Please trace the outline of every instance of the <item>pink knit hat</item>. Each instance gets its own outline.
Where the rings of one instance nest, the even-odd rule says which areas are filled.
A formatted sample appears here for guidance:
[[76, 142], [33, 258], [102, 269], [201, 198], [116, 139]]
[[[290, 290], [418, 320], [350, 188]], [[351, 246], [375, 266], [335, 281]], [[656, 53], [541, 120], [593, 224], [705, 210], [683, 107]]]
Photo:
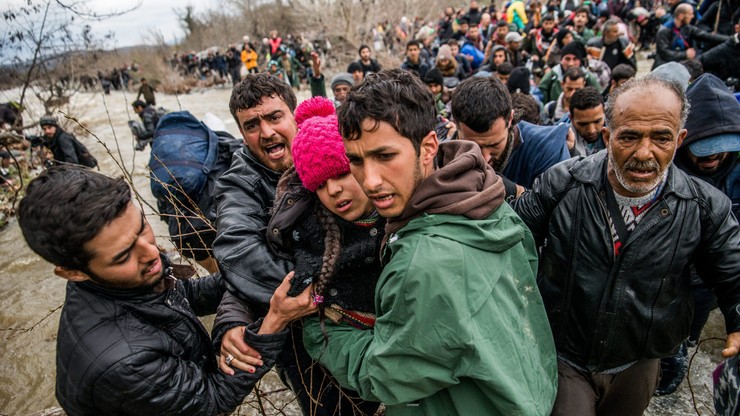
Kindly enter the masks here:
[[345, 150], [340, 133], [333, 103], [324, 97], [314, 97], [301, 103], [295, 110], [295, 120], [300, 130], [292, 142], [292, 155], [296, 171], [304, 187], [313, 193], [329, 179], [346, 174], [350, 172], [349, 161], [345, 154]]

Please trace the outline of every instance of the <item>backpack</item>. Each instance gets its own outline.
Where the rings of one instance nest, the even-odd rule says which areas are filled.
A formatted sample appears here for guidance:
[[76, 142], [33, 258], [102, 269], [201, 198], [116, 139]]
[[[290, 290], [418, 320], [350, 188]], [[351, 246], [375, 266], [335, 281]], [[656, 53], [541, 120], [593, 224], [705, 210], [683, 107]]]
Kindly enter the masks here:
[[215, 224], [216, 214], [216, 207], [214, 193], [217, 180], [231, 165], [232, 157], [237, 150], [243, 147], [243, 142], [224, 131], [219, 131], [215, 133], [218, 137], [218, 155], [215, 163], [208, 176], [206, 185], [198, 202], [201, 212], [205, 214], [206, 218]]
[[208, 180], [209, 174], [216, 164], [218, 157], [218, 136], [204, 124], [187, 111], [168, 113], [161, 117], [157, 125], [153, 139], [149, 167], [151, 173], [150, 178], [150, 185], [153, 196], [159, 201], [168, 201], [185, 205], [192, 206], [192, 202], [197, 204]]
[[144, 125], [141, 121], [133, 120], [129, 120], [128, 125], [132, 133], [136, 138], [143, 137], [146, 133], [146, 129]]
[[89, 151], [84, 144], [79, 141], [75, 136], [71, 135], [76, 154], [79, 164], [91, 168], [97, 167], [98, 163], [96, 159]]
[[[157, 208], [160, 214], [160, 218], [166, 223], [172, 241], [180, 250], [184, 244], [195, 245], [206, 245], [202, 248], [210, 249], [215, 237], [214, 229], [216, 221], [216, 199], [214, 195], [217, 180], [231, 165], [231, 158], [234, 152], [243, 147], [242, 141], [224, 131], [214, 132], [208, 129], [210, 141], [213, 135], [217, 136], [217, 156], [205, 179], [205, 184], [200, 192], [189, 194], [189, 201], [168, 200], [161, 195], [162, 190], [153, 190], [160, 187], [160, 180], [151, 178], [152, 194], [156, 192], [160, 194], [157, 198]], [[159, 152], [162, 142], [152, 146], [152, 153]], [[163, 127], [167, 132], [170, 121], [165, 120]], [[177, 176], [175, 168], [171, 168], [170, 172]], [[204, 143], [204, 139], [197, 139]], [[193, 235], [197, 236], [193, 242]], [[191, 236], [189, 243], [187, 236]], [[181, 178], [175, 183], [180, 183]], [[158, 155], [160, 161], [162, 155]]]

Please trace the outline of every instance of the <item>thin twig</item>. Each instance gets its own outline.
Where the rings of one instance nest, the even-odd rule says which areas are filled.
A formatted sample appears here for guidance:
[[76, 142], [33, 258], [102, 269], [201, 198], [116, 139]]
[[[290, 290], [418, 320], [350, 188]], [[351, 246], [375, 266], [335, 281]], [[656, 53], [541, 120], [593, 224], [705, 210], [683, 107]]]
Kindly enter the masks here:
[[64, 303], [54, 308], [55, 309], [50, 310], [48, 314], [35, 323], [31, 327], [25, 328], [0, 328], [0, 331], [13, 331], [16, 333], [10, 337], [15, 336], [22, 333], [26, 333], [31, 331], [37, 327], [37, 326], [43, 322], [58, 310], [59, 310], [63, 307]]
[[[691, 381], [691, 371], [694, 359], [699, 352], [699, 348], [704, 342], [709, 341], [720, 341], [724, 342], [726, 340], [721, 338], [715, 337], [711, 337], [700, 340], [690, 358], [686, 377], [691, 396], [693, 407], [697, 415], [702, 415], [700, 414], [697, 402], [697, 397], [694, 391]], [[711, 408], [702, 402], [701, 404], [708, 408]]]

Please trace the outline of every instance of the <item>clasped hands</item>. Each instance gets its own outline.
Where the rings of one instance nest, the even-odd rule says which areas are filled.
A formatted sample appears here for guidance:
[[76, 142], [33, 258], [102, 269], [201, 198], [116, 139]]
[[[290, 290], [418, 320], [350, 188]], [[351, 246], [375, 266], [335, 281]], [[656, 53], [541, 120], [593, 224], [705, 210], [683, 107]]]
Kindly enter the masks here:
[[[295, 272], [290, 272], [284, 279], [273, 295], [270, 301], [270, 308], [261, 325], [258, 334], [270, 334], [280, 332], [292, 321], [315, 313], [318, 309], [318, 304], [314, 302], [313, 285], [308, 286], [301, 294], [295, 297], [287, 296]], [[224, 336], [220, 348], [219, 367], [225, 374], [234, 375], [233, 367], [251, 373], [255, 373], [255, 367], [263, 365], [259, 352], [249, 346], [244, 340], [245, 326], [238, 326], [227, 331]]]

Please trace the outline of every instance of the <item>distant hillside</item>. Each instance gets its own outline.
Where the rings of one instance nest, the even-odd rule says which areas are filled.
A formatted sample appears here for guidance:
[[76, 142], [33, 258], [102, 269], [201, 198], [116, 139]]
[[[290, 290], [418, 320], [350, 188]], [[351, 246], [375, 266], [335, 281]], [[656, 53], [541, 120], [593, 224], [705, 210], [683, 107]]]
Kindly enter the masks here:
[[[133, 60], [132, 56], [150, 54], [157, 51], [161, 47], [148, 45], [136, 45], [110, 50], [76, 51], [58, 55], [42, 57], [42, 61], [37, 63], [37, 69], [41, 64], [45, 69], [46, 76], [42, 77], [35, 74], [34, 79], [45, 78], [60, 79], [67, 76], [76, 77], [83, 75], [95, 76], [98, 70], [104, 72], [115, 66], [122, 66], [118, 62], [129, 63]], [[25, 82], [27, 74], [31, 67], [32, 61], [28, 60], [18, 63], [0, 65], [0, 89], [9, 89], [21, 86]]]

